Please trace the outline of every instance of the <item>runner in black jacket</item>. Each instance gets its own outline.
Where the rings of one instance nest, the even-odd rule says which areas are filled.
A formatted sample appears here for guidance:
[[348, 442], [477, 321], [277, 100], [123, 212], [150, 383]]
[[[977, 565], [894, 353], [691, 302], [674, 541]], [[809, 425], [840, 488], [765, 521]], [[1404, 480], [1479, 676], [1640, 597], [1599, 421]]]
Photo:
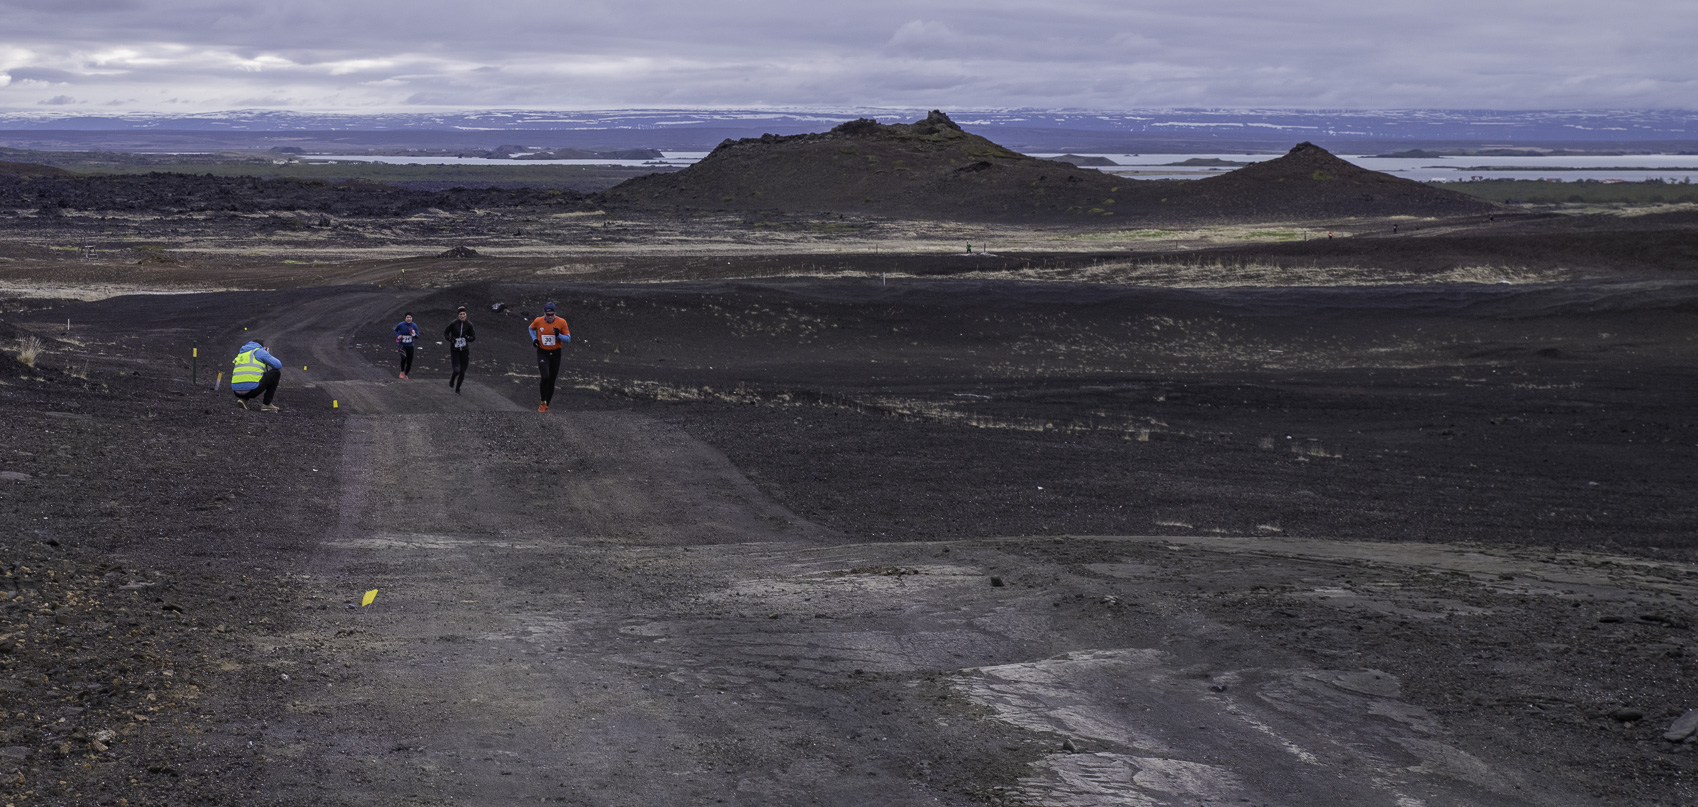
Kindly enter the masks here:
[[467, 309], [463, 306], [458, 308], [456, 318], [444, 329], [444, 337], [450, 348], [451, 360], [451, 373], [449, 384], [458, 395], [469, 364], [469, 344], [475, 340], [475, 329], [468, 320]]

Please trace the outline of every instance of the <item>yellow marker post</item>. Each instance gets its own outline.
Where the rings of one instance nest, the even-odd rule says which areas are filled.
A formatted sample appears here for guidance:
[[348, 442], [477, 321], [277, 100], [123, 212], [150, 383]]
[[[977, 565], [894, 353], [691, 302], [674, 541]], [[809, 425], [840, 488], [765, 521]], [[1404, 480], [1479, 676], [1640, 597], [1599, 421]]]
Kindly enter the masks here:
[[375, 599], [378, 593], [378, 588], [365, 592], [362, 602], [362, 607], [369, 606]]
[[333, 399], [333, 409], [339, 408], [339, 401]]

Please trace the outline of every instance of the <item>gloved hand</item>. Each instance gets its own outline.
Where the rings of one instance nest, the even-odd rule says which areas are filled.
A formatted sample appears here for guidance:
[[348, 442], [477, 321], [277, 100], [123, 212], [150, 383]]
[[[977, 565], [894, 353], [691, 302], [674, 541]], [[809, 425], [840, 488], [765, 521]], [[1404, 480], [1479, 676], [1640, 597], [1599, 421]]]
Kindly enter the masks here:
[[540, 340], [533, 339], [533, 346], [538, 349], [541, 349], [541, 345]]

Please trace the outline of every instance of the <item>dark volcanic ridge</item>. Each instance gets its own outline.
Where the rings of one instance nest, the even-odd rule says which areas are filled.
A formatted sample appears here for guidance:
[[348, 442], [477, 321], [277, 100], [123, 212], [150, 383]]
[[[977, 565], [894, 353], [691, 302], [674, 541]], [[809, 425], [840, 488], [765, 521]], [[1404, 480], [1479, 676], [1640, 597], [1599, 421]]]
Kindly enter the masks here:
[[1479, 198], [1356, 166], [1311, 143], [1303, 141], [1281, 158], [1252, 164], [1225, 174], [1189, 182], [1174, 202], [1193, 212], [1250, 219], [1294, 219], [1351, 217], [1414, 216], [1439, 217], [1474, 215], [1495, 212], [1499, 206]]
[[342, 216], [403, 217], [431, 210], [454, 211], [515, 207], [576, 208], [584, 197], [574, 192], [534, 188], [508, 189], [495, 188], [431, 190], [413, 190], [365, 180], [330, 181], [311, 179], [269, 179], [156, 172], [143, 175], [80, 175], [45, 166], [27, 166], [42, 169], [35, 174], [9, 173], [0, 167], [0, 216], [33, 209], [51, 216], [63, 211], [134, 211], [162, 215], [203, 214], [250, 214], [277, 211], [297, 211]]
[[1201, 181], [1124, 179], [1064, 162], [1027, 157], [963, 130], [940, 111], [914, 124], [885, 125], [866, 119], [845, 123], [827, 132], [726, 141], [702, 161], [680, 172], [636, 178], [603, 193], [602, 200], [609, 208], [677, 212], [861, 214], [950, 220], [1027, 222], [1281, 220], [1400, 215], [1445, 216], [1479, 214], [1496, 208], [1490, 202], [1357, 167], [1309, 143], [1301, 143], [1285, 156]]
[[27, 162], [0, 161], [0, 177], [60, 176], [71, 176], [72, 172], [59, 168]]
[[1117, 178], [1064, 163], [1027, 157], [963, 130], [940, 111], [916, 123], [885, 125], [869, 119], [850, 121], [825, 132], [786, 136], [774, 135], [724, 142], [702, 161], [680, 172], [634, 178], [601, 195], [608, 207], [653, 211], [759, 212], [764, 211], [810, 212], [960, 220], [1077, 220], [1111, 213], [1124, 183]]

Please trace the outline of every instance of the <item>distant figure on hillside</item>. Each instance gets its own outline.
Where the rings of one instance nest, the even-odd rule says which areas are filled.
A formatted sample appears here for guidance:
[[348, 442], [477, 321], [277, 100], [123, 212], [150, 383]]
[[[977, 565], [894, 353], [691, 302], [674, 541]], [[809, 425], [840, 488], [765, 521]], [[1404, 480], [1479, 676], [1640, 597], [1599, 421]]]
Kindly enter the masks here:
[[469, 321], [467, 309], [463, 305], [457, 309], [456, 319], [448, 324], [444, 331], [444, 340], [449, 344], [451, 360], [451, 372], [449, 384], [458, 395], [469, 364], [469, 344], [475, 340], [475, 330]]
[[273, 405], [272, 401], [279, 384], [282, 362], [266, 350], [262, 341], [255, 339], [244, 344], [233, 361], [231, 377], [231, 390], [235, 394], [237, 406], [249, 410], [249, 400], [262, 395], [259, 411], [278, 412], [281, 408]]
[[406, 381], [414, 359], [415, 343], [419, 330], [411, 313], [406, 313], [402, 322], [396, 324], [394, 328], [397, 346], [400, 353], [400, 369], [399, 378]]
[[529, 329], [537, 354], [540, 377], [540, 402], [537, 412], [547, 413], [559, 371], [561, 342], [570, 343], [571, 337], [566, 321], [556, 316], [556, 304], [548, 301], [544, 306], [544, 314], [531, 322]]

